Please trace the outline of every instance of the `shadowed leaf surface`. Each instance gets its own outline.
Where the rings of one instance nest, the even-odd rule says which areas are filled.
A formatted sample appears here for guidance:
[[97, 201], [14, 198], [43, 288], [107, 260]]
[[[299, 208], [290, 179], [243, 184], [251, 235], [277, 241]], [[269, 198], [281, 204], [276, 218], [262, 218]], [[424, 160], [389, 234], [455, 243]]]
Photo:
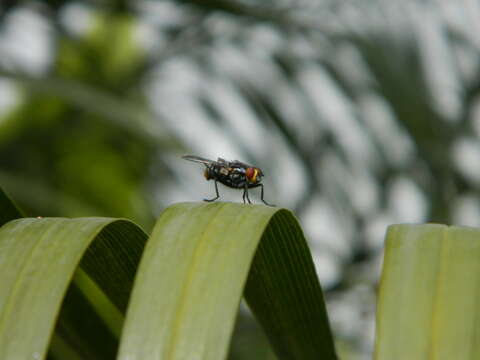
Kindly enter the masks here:
[[4, 191], [0, 187], [0, 225], [2, 225], [9, 221], [19, 218], [24, 217], [20, 211], [11, 200]]

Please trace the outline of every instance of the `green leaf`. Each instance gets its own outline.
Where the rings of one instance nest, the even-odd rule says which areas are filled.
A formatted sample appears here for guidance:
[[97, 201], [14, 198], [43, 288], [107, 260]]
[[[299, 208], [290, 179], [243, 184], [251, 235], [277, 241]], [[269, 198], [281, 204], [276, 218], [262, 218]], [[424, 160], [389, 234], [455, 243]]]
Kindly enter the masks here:
[[425, 225], [391, 225], [387, 234], [385, 256], [377, 312], [377, 331], [375, 360], [416, 359], [477, 359], [480, 352], [480, 319], [475, 315], [479, 312], [480, 286], [480, 229], [456, 227], [429, 224]]
[[[142, 230], [129, 221], [104, 218], [86, 218], [72, 219], [54, 218], [34, 219], [28, 218], [9, 222], [0, 228], [0, 359], [41, 359], [45, 356], [60, 306], [76, 269], [80, 262], [83, 270], [97, 285], [120, 311], [125, 311], [135, 272], [146, 238]], [[106, 332], [97, 332], [97, 326], [86, 327], [89, 319], [84, 319], [85, 315], [95, 311], [84, 311], [91, 299], [88, 293], [81, 293], [85, 286], [74, 286], [69, 289], [59, 321], [58, 331], [60, 338], [53, 342], [53, 346], [60, 343], [64, 349], [66, 343], [74, 347], [76, 351], [90, 359], [109, 359], [115, 355], [116, 347], [112, 346], [110, 340], [103, 337], [97, 337], [98, 346], [89, 349], [88, 340]], [[83, 326], [83, 333], [79, 333], [78, 329]]]
[[[246, 290], [247, 301], [260, 320], [280, 359], [336, 359], [322, 294], [310, 255], [300, 228], [291, 213], [283, 209], [256, 205], [247, 205], [228, 203], [182, 203], [170, 207], [163, 212], [146, 247], [137, 276], [123, 332], [119, 356], [120, 360], [177, 359], [225, 359], [235, 318], [251, 265], [252, 271]], [[256, 257], [255, 252], [260, 243]]]

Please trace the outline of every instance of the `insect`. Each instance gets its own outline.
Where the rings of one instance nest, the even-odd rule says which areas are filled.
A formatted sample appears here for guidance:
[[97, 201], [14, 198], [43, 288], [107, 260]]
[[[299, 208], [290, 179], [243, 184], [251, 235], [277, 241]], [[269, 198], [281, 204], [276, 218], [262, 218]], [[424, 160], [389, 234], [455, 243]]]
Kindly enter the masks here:
[[269, 206], [275, 206], [267, 203], [264, 199], [264, 189], [261, 180], [264, 175], [261, 169], [241, 162], [237, 160], [229, 161], [220, 158], [216, 161], [203, 158], [198, 156], [190, 155], [186, 155], [181, 157], [187, 160], [204, 164], [206, 167], [204, 175], [207, 180], [214, 180], [215, 185], [216, 197], [203, 200], [209, 202], [217, 200], [220, 196], [219, 194], [217, 182], [219, 182], [231, 188], [239, 189], [243, 189], [243, 201], [245, 204], [245, 198], [251, 205], [251, 202], [249, 198], [248, 189], [252, 188], [261, 187], [261, 199], [263, 203]]

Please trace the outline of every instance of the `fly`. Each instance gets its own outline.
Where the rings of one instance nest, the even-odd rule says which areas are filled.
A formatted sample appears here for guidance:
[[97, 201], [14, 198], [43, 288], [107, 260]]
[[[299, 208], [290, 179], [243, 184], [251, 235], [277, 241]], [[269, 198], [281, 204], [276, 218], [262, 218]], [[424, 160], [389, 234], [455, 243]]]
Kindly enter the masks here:
[[229, 161], [219, 158], [215, 161], [192, 155], [186, 155], [181, 157], [187, 160], [204, 164], [206, 167], [204, 173], [204, 177], [208, 180], [214, 180], [216, 193], [216, 197], [209, 199], [204, 199], [204, 201], [211, 202], [216, 200], [220, 197], [217, 182], [219, 182], [231, 188], [239, 189], [243, 189], [243, 202], [248, 201], [251, 205], [251, 202], [249, 198], [248, 189], [252, 188], [261, 187], [261, 199], [263, 203], [269, 206], [275, 206], [267, 203], [264, 199], [264, 189], [261, 180], [264, 175], [261, 169], [241, 162], [237, 160]]

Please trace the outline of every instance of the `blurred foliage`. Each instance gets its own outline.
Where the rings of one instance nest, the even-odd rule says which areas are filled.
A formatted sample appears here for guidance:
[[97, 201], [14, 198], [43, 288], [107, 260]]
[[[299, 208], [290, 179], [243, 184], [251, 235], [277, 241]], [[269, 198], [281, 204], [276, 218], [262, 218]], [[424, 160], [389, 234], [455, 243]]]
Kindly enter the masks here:
[[[317, 264], [331, 263], [327, 292], [334, 329], [346, 353], [368, 353], [374, 333], [363, 330], [373, 326], [373, 303], [385, 226], [390, 223], [426, 221], [480, 225], [479, 189], [480, 175], [474, 164], [480, 155], [478, 101], [480, 86], [480, 44], [476, 36], [480, 19], [480, 10], [468, 0], [455, 2], [391, 1], [292, 1], [273, 2], [216, 0], [142, 1], [3, 1], [0, 16], [0, 74], [10, 93], [16, 93], [16, 101], [0, 115], [0, 182], [30, 215], [101, 215], [130, 218], [148, 228], [159, 211], [170, 202], [201, 197], [199, 188], [176, 159], [185, 152], [227, 157], [224, 151], [261, 166], [267, 175], [267, 199], [293, 209], [303, 222], [316, 251]], [[23, 32], [36, 33], [37, 39], [29, 41]], [[45, 44], [25, 52], [34, 43]]]

